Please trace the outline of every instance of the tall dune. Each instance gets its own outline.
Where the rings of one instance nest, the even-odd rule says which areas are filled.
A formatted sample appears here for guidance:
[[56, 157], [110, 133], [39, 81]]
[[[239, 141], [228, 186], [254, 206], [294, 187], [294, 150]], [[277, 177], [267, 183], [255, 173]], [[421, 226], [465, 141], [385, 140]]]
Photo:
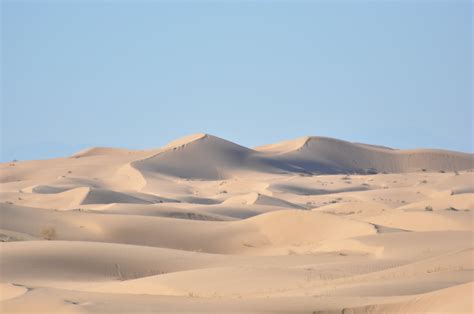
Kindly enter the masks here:
[[164, 174], [185, 178], [195, 179], [220, 180], [231, 177], [234, 172], [253, 170], [253, 171], [274, 172], [292, 169], [296, 170], [296, 168], [281, 162], [260, 156], [258, 153], [250, 149], [208, 134], [195, 134], [173, 142], [167, 145], [156, 154], [143, 160], [135, 161], [132, 165], [141, 171], [152, 172], [158, 172]]

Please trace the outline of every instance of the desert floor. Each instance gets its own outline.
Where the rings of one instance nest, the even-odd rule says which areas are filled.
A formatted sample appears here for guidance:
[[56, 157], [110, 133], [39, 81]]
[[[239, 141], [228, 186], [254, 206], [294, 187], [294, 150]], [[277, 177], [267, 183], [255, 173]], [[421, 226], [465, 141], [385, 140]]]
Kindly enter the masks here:
[[[66, 158], [0, 163], [0, 264], [0, 313], [49, 313], [237, 312], [368, 313], [394, 312], [403, 313], [423, 313], [428, 312], [473, 313], [473, 246], [474, 174], [472, 170], [472, 155], [442, 151], [393, 151], [387, 148], [322, 139], [305, 139], [262, 147], [251, 150], [211, 136], [197, 134], [156, 150], [130, 151], [121, 149], [93, 148]], [[373, 169], [366, 174], [357, 171], [366, 168]]]

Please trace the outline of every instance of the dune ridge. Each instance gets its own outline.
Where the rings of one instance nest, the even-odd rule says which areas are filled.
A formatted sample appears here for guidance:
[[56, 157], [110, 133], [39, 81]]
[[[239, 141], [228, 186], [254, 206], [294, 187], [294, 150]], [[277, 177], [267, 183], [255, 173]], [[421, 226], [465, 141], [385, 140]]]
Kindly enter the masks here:
[[284, 161], [312, 172], [327, 173], [338, 173], [353, 172], [364, 173], [377, 171], [394, 173], [426, 170], [437, 171], [452, 171], [470, 169], [474, 166], [472, 154], [436, 149], [397, 150], [373, 145], [352, 143], [345, 141], [323, 137], [305, 137], [299, 139], [256, 148], [257, 150], [275, 156], [276, 160]]

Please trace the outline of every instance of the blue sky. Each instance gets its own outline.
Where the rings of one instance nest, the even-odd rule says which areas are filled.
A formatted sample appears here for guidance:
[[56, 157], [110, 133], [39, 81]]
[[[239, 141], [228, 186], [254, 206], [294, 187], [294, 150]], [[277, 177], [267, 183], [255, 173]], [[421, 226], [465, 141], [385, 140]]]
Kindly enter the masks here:
[[39, 159], [66, 155], [88, 146], [111, 146], [133, 148], [158, 147], [175, 138], [197, 132], [210, 133], [249, 147], [309, 135], [319, 135], [402, 148], [433, 147], [472, 152], [472, 140], [472, 5], [470, 1], [319, 2], [267, 1], [172, 2], [52, 1], [2, 1], [1, 159]]

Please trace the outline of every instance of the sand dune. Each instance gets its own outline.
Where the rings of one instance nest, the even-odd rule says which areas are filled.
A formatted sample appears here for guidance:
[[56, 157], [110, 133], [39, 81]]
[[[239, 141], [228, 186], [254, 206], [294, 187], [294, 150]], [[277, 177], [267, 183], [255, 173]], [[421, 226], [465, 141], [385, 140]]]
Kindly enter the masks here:
[[[159, 206], [155, 206], [148, 204], [142, 206], [135, 204], [124, 204], [112, 203], [106, 205], [88, 207], [88, 209], [94, 210], [104, 214], [138, 215], [145, 216], [155, 216], [172, 218], [176, 218], [196, 220], [225, 221], [230, 220], [234, 220], [236, 219], [228, 216], [212, 213], [208, 213], [204, 211], [197, 211], [193, 209], [178, 208], [171, 205]], [[194, 204], [192, 204], [193, 208]]]
[[471, 295], [474, 288], [474, 284], [471, 282], [462, 284], [442, 289], [436, 291], [418, 295], [405, 301], [385, 304], [376, 304], [355, 308], [347, 308], [344, 310], [354, 313], [422, 313], [472, 313], [472, 309], [473, 303], [469, 296]]
[[376, 224], [392, 227], [405, 230], [416, 231], [460, 230], [471, 230], [474, 223], [474, 217], [470, 212], [454, 213], [451, 211], [439, 211], [435, 212], [427, 211], [420, 211], [412, 212], [400, 211], [402, 212], [385, 214], [378, 216], [368, 218], [366, 221]]
[[[24, 207], [20, 207], [9, 205], [1, 205], [2, 214], [5, 219], [0, 223], [2, 229], [25, 233], [37, 237], [44, 237], [45, 230], [55, 229], [54, 239], [61, 240], [74, 240], [87, 239], [88, 241], [131, 244], [170, 248], [176, 248], [214, 253], [235, 253], [264, 254], [265, 249], [314, 244], [324, 240], [341, 238], [358, 235], [375, 233], [375, 228], [368, 224], [349, 220], [321, 213], [305, 211], [277, 211], [242, 221], [226, 221], [216, 222], [197, 220], [188, 220], [151, 216], [121, 215], [104, 215], [96, 213], [80, 211], [62, 212]], [[27, 223], [22, 222], [26, 217], [35, 218]], [[288, 229], [283, 233], [279, 232], [286, 224]], [[135, 230], [137, 225], [141, 226], [139, 230]], [[278, 254], [287, 254], [286, 250]]]
[[135, 161], [132, 165], [141, 171], [148, 172], [158, 172], [163, 174], [192, 179], [217, 180], [224, 179], [230, 177], [232, 172], [238, 171], [253, 170], [268, 172], [282, 171], [284, 169], [293, 169], [292, 166], [269, 159], [263, 158], [255, 151], [211, 135], [205, 134], [196, 134], [171, 143], [166, 146], [156, 154], [143, 160]]
[[4, 163], [0, 165], [0, 313], [58, 313], [223, 312], [382, 313], [473, 312], [472, 295], [473, 283], [474, 189], [473, 154], [428, 149], [402, 150], [319, 137], [308, 137], [250, 149], [211, 135], [195, 134], [151, 150], [132, 150], [98, 147], [87, 149], [65, 158]]
[[235, 204], [250, 205], [248, 204], [255, 205], [262, 205], [275, 206], [291, 208], [297, 208], [302, 209], [303, 207], [284, 200], [269, 196], [258, 193], [249, 193], [249, 194], [234, 196], [227, 199], [223, 204]]
[[43, 208], [66, 209], [72, 209], [80, 207], [81, 205], [118, 203], [127, 204], [150, 204], [168, 202], [178, 202], [178, 200], [171, 199], [149, 194], [136, 192], [119, 192], [107, 189], [101, 189], [86, 187], [79, 187], [65, 190], [48, 186], [41, 186], [38, 191], [37, 187], [32, 188], [30, 193], [23, 193], [21, 200], [21, 204], [27, 206], [35, 206]]
[[270, 145], [258, 147], [257, 150], [272, 155], [275, 159], [286, 162], [312, 172], [332, 173], [357, 172], [361, 173], [374, 171], [383, 172], [396, 172], [419, 171], [424, 168], [433, 171], [451, 171], [469, 169], [473, 168], [473, 162], [472, 155], [450, 151], [422, 149], [414, 150], [396, 150], [370, 145], [359, 144], [323, 137], [306, 137], [291, 141]]
[[[210, 266], [213, 264], [220, 265], [223, 261], [229, 259], [224, 255], [214, 255], [196, 252], [139, 246], [105, 243], [66, 241], [25, 241], [6, 243], [2, 249], [5, 255], [2, 259], [3, 278], [8, 281], [22, 284], [60, 286], [66, 286], [70, 283], [120, 281], [137, 278]], [[24, 269], [32, 270], [26, 273]]]

